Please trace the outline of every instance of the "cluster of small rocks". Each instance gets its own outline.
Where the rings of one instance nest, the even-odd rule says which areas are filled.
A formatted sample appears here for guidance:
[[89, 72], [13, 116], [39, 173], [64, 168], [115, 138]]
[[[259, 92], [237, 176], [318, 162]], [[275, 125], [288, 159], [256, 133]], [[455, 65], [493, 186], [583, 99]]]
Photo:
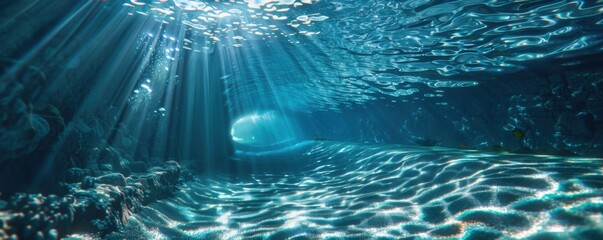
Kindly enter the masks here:
[[74, 214], [75, 210], [74, 206], [75, 200], [72, 196], [66, 196], [61, 198], [54, 195], [44, 196], [40, 194], [32, 194], [20, 193], [13, 196], [6, 206], [7, 211], [0, 212], [0, 239], [17, 239], [21, 238], [26, 239], [58, 239], [60, 232], [65, 232], [74, 221]]
[[136, 211], [142, 206], [162, 198], [167, 197], [177, 189], [181, 172], [180, 165], [174, 161], [167, 161], [160, 166], [152, 167], [143, 173], [134, 173], [127, 177], [120, 173], [111, 173], [100, 176], [88, 176], [89, 172], [81, 169], [70, 169], [68, 178], [70, 182], [66, 183], [67, 193], [63, 196], [21, 193], [14, 195], [0, 211], [0, 239], [58, 239], [72, 233], [93, 233], [101, 237], [109, 233], [121, 230], [126, 223], [131, 213]]

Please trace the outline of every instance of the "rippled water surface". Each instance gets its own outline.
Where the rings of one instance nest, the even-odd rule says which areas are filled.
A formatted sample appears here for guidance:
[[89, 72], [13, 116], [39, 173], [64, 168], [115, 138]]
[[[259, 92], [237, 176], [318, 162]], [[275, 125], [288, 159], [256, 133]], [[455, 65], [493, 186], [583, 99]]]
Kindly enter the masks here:
[[[106, 238], [135, 239], [603, 239], [603, 163], [601, 158], [603, 149], [603, 0], [163, 0], [75, 1], [0, 2], [0, 47], [0, 138], [0, 149], [11, 153], [0, 154], [4, 183], [18, 181], [14, 192], [45, 189], [46, 179], [69, 182], [79, 188], [110, 174], [124, 179], [135, 170], [140, 174], [169, 159], [181, 163], [184, 174], [199, 170], [193, 181], [184, 183], [175, 195], [139, 208], [135, 204], [124, 231], [112, 232]], [[73, 237], [106, 237], [78, 231]], [[23, 222], [23, 229], [37, 229]]]
[[[238, 53], [245, 57], [243, 66], [226, 76], [229, 99], [251, 100], [266, 94], [275, 94], [280, 104], [299, 109], [337, 110], [350, 105], [380, 99], [411, 101], [416, 98], [444, 97], [447, 88], [478, 86], [480, 81], [496, 78], [496, 74], [517, 72], [535, 65], [554, 68], [558, 66], [581, 64], [573, 57], [601, 53], [603, 45], [603, 2], [578, 0], [535, 1], [513, 0], [463, 0], [455, 1], [415, 0], [395, 1], [387, 0], [293, 1], [224, 1], [210, 2], [186, 0], [178, 0], [142, 4], [132, 1], [123, 5], [133, 14], [149, 15], [166, 24], [184, 24], [189, 32], [181, 42], [183, 50], [203, 52], [234, 48], [241, 52], [231, 53], [236, 60]], [[283, 75], [273, 76], [269, 72], [278, 72]], [[258, 81], [266, 78], [268, 82]]]
[[490, 239], [499, 237], [517, 239], [568, 239], [595, 239], [603, 237], [603, 165], [600, 159], [563, 158], [548, 156], [510, 155], [451, 149], [409, 147], [393, 145], [361, 145], [331, 142], [305, 142], [298, 149], [285, 154], [267, 156], [254, 160], [257, 172], [248, 177], [232, 176], [220, 176], [205, 178], [190, 183], [172, 199], [153, 204], [147, 207], [131, 221], [126, 234], [141, 234], [147, 238], [241, 239], [376, 239], [416, 239], [449, 238]]

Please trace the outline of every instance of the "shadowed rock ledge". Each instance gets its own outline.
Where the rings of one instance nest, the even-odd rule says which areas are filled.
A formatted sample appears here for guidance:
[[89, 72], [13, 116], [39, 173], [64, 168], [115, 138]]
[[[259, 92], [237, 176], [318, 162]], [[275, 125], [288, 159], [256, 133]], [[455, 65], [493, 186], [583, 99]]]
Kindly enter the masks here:
[[120, 173], [112, 173], [96, 177], [84, 176], [81, 182], [65, 184], [66, 193], [61, 196], [49, 195], [20, 193], [13, 196], [7, 204], [0, 204], [0, 239], [58, 239], [69, 234], [78, 233], [92, 233], [102, 237], [109, 233], [121, 230], [127, 222], [130, 215], [142, 206], [163, 198], [169, 197], [177, 188], [181, 174], [180, 165], [174, 161], [167, 161], [160, 166], [154, 167], [143, 173], [133, 173], [130, 177], [125, 177]]

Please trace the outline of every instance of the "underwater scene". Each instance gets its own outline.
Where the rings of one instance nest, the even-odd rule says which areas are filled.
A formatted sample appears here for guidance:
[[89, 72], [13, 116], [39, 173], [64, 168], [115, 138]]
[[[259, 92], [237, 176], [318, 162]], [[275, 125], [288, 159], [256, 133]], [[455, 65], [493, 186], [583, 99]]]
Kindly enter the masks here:
[[380, 239], [603, 239], [603, 0], [56, 0], [52, 1], [32, 0], [0, 2], [0, 239], [326, 239], [333, 240]]

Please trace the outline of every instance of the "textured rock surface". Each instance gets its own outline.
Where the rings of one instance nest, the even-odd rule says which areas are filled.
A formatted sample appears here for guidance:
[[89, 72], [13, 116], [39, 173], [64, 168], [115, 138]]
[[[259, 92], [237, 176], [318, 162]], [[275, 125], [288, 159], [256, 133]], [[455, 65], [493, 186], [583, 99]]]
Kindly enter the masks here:
[[111, 185], [116, 186], [126, 186], [126, 180], [124, 176], [120, 173], [112, 173], [110, 174], [104, 175], [97, 178], [97, 180], [99, 183]]
[[[43, 85], [47, 80], [46, 76], [42, 70], [34, 66], [27, 66], [9, 75], [3, 76], [0, 86], [0, 153], [0, 163], [7, 160], [19, 158], [34, 151], [40, 144], [47, 148], [48, 142], [64, 130], [65, 124], [60, 112], [53, 104], [38, 104], [32, 101], [33, 96], [39, 91], [39, 87]], [[9, 68], [16, 61], [3, 59], [0, 62], [0, 72], [8, 72]]]
[[153, 167], [147, 172], [140, 174], [135, 174], [127, 178], [119, 173], [112, 173], [97, 177], [86, 176], [84, 169], [73, 169], [69, 171], [73, 176], [68, 179], [73, 182], [81, 178], [81, 182], [67, 183], [68, 193], [61, 197], [53, 195], [31, 194], [21, 193], [14, 195], [6, 206], [0, 206], [0, 239], [12, 237], [23, 239], [57, 239], [71, 233], [87, 232], [97, 234], [101, 237], [111, 232], [120, 230], [132, 213], [144, 205], [169, 196], [176, 190], [181, 171], [178, 162], [168, 161], [161, 166]]
[[40, 236], [50, 239], [57, 239], [59, 236], [59, 232], [66, 232], [67, 230], [74, 221], [75, 206], [75, 199], [71, 196], [66, 196], [61, 198], [54, 195], [46, 196], [39, 194], [28, 194], [22, 193], [13, 196], [4, 210], [0, 211], [0, 224], [2, 227], [0, 230], [0, 239], [11, 237], [26, 239], [33, 239]]

